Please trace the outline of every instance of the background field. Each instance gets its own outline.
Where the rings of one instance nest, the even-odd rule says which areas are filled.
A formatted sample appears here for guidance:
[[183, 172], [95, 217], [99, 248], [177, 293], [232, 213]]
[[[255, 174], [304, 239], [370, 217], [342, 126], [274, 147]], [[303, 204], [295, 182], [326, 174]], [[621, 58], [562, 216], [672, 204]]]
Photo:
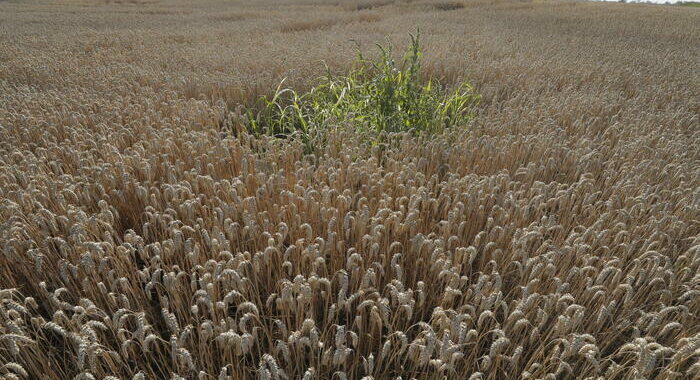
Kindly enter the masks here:
[[[542, 379], [690, 379], [700, 374], [700, 10], [692, 7], [549, 1], [321, 1], [9, 0], [0, 2], [0, 372], [0, 376], [33, 379], [150, 379], [183, 377], [189, 379], [403, 378]], [[308, 89], [327, 64], [335, 72], [346, 70], [355, 56], [353, 39], [369, 55], [377, 53], [372, 44], [389, 40], [401, 48], [419, 26], [425, 47], [425, 72], [450, 85], [467, 79], [483, 97], [472, 123], [427, 140], [404, 135], [392, 149], [369, 148], [350, 128], [333, 128], [321, 155], [305, 158], [299, 142], [228, 135], [222, 125], [240, 123], [235, 108], [273, 91], [282, 78], [295, 89]]]

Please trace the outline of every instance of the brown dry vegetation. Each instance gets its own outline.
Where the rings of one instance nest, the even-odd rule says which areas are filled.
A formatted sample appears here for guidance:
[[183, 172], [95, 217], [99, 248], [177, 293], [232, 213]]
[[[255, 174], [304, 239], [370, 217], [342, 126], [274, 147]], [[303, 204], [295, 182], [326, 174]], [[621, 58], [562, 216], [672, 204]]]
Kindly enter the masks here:
[[[484, 1], [137, 1], [60, 0], [0, 3], [0, 377], [7, 379], [396, 379], [688, 379], [700, 377], [700, 73], [700, 11], [679, 7], [566, 2]], [[238, 123], [234, 108], [272, 90], [283, 76], [297, 88], [311, 87], [324, 59], [333, 70], [343, 70], [353, 58], [353, 39], [369, 52], [373, 42], [402, 41], [419, 25], [424, 37], [427, 70], [451, 84], [466, 77], [483, 97], [472, 124], [427, 140], [406, 135], [391, 149], [368, 148], [349, 128], [334, 129], [318, 157], [303, 157], [299, 142], [222, 134], [222, 119]]]

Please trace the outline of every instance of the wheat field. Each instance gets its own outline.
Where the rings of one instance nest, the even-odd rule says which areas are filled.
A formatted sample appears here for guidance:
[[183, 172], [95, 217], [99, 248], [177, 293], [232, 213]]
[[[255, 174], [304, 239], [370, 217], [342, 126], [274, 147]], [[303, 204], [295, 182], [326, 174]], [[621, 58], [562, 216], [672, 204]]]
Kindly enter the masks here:
[[[376, 379], [625, 379], [699, 379], [700, 372], [700, 9], [687, 7], [555, 1], [229, 0], [94, 0], [16, 1], [0, 1], [0, 379], [195, 379], [199, 380]], [[356, 47], [372, 56], [375, 42], [403, 45], [416, 27], [423, 33], [425, 73], [449, 85], [468, 80], [482, 98], [469, 122], [436, 135], [391, 134], [391, 145], [370, 144], [350, 126], [327, 126], [324, 143], [310, 156], [298, 140], [248, 134], [243, 109], [258, 97], [272, 93], [280, 82], [303, 91], [325, 70], [342, 73], [353, 62]]]

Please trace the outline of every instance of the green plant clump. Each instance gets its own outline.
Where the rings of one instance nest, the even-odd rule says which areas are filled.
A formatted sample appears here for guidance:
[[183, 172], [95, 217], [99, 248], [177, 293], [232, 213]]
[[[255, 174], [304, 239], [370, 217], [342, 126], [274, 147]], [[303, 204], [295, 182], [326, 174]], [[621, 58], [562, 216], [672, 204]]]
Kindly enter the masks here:
[[299, 136], [305, 144], [313, 144], [330, 126], [349, 125], [357, 131], [376, 138], [386, 133], [399, 132], [409, 132], [415, 135], [439, 133], [448, 128], [466, 123], [473, 115], [473, 107], [479, 102], [479, 97], [468, 83], [461, 83], [449, 92], [437, 81], [430, 78], [423, 80], [421, 74], [421, 51], [419, 34], [411, 35], [411, 44], [399, 65], [393, 60], [391, 48], [378, 45], [381, 55], [375, 60], [366, 60], [359, 52], [357, 61], [346, 76], [332, 76], [329, 69], [327, 76], [320, 78], [320, 83], [307, 92], [300, 94], [289, 88], [283, 88], [283, 80], [272, 97], [261, 97], [256, 105], [248, 111], [248, 127], [253, 134], [282, 137]]

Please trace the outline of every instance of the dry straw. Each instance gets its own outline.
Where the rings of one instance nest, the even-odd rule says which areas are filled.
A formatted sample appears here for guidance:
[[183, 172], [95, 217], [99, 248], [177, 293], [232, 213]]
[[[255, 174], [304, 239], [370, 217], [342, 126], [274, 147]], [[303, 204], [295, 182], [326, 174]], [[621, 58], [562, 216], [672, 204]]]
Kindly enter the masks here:
[[[569, 2], [451, 1], [221, 1], [189, 2], [62, 0], [49, 4], [0, 2], [0, 378], [5, 379], [443, 379], [688, 379], [700, 377], [700, 140], [698, 56], [700, 13], [688, 8]], [[392, 145], [371, 145], [350, 127], [334, 126], [316, 156], [306, 156], [300, 141], [230, 134], [225, 127], [245, 128], [239, 104], [249, 104], [284, 78], [304, 92], [322, 57], [332, 70], [342, 70], [353, 57], [351, 37], [367, 48], [386, 37], [395, 42], [420, 25], [426, 49], [424, 69], [447, 84], [469, 79], [483, 98], [469, 128], [456, 128], [428, 139], [402, 133], [386, 135]]]

